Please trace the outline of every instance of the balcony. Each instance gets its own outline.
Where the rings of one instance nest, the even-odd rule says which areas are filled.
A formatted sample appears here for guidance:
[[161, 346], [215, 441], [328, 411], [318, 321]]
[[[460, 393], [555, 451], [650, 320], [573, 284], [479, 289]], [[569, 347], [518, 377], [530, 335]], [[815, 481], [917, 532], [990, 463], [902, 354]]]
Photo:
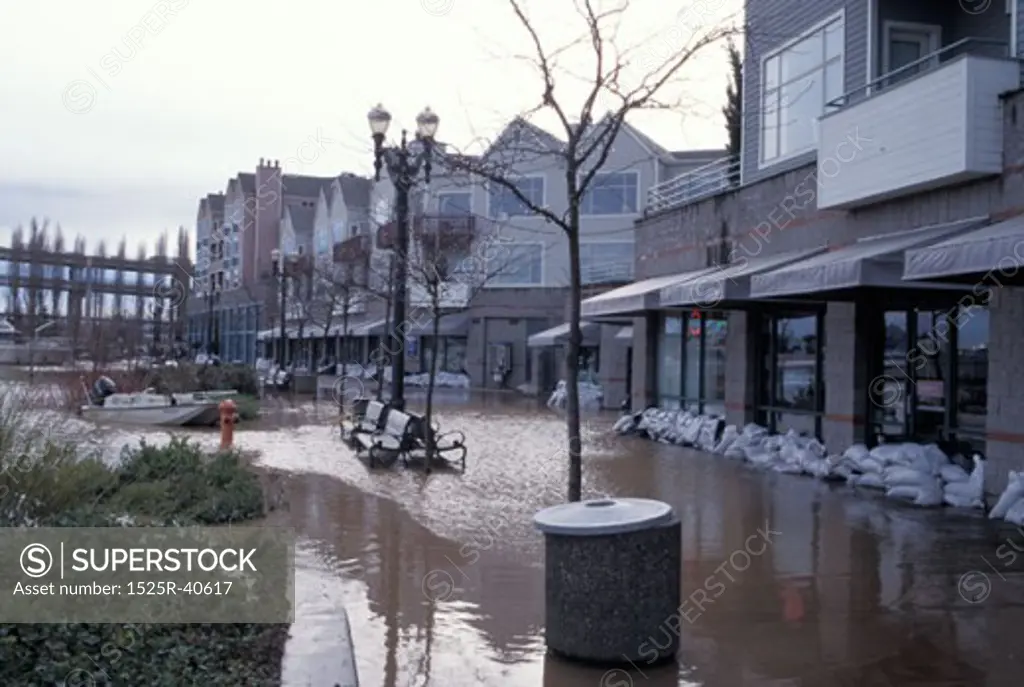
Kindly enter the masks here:
[[653, 185], [648, 191], [645, 213], [649, 214], [687, 205], [707, 197], [715, 195], [738, 185], [740, 176], [740, 159], [736, 156], [727, 156], [678, 175], [666, 181]]
[[[471, 284], [456, 280], [452, 280], [443, 285], [440, 292], [440, 309], [462, 309], [468, 307], [472, 292]], [[423, 285], [411, 284], [409, 291], [409, 304], [415, 308], [431, 308], [432, 304], [429, 292]]]
[[829, 103], [833, 111], [821, 118], [819, 128], [818, 163], [821, 176], [817, 204], [819, 209], [847, 209], [1003, 172], [1003, 122], [1000, 95], [1021, 87], [1020, 63], [1006, 58], [1005, 42], [968, 37], [883, 75], [861, 88]]
[[335, 243], [333, 247], [333, 260], [336, 263], [347, 264], [359, 264], [368, 263], [371, 250], [370, 240], [370, 236], [366, 235], [357, 235], [339, 243]]
[[[410, 223], [410, 234], [421, 245], [464, 251], [470, 248], [476, 235], [476, 219], [474, 215], [458, 214], [437, 214], [429, 215], [424, 214], [413, 217]], [[393, 249], [397, 233], [397, 222], [390, 222], [380, 227], [377, 233], [377, 247], [381, 249]]]

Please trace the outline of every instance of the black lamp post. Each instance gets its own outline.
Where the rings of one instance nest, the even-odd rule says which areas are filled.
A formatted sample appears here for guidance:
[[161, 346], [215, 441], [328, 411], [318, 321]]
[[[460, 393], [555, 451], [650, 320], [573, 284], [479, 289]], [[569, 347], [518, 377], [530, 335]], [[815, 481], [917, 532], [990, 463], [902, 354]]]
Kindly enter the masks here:
[[391, 406], [402, 410], [405, 404], [404, 389], [406, 342], [407, 252], [409, 241], [409, 194], [422, 168], [426, 184], [430, 181], [432, 151], [439, 120], [437, 115], [427, 108], [416, 117], [416, 140], [422, 144], [419, 150], [411, 150], [408, 145], [407, 133], [403, 128], [399, 146], [384, 146], [384, 139], [392, 118], [382, 105], [378, 105], [367, 114], [374, 144], [375, 181], [379, 181], [382, 168], [386, 166], [387, 172], [395, 188], [395, 199], [397, 231], [391, 247], [394, 252], [393, 314], [391, 328], [391, 334], [397, 345], [398, 351], [392, 360]]
[[283, 254], [279, 249], [274, 249], [271, 253], [273, 264], [273, 272], [279, 281], [280, 313], [280, 344], [278, 348], [278, 367], [283, 370], [286, 362], [285, 358], [286, 332], [287, 285], [290, 270], [289, 268], [298, 258], [297, 254], [291, 253]]

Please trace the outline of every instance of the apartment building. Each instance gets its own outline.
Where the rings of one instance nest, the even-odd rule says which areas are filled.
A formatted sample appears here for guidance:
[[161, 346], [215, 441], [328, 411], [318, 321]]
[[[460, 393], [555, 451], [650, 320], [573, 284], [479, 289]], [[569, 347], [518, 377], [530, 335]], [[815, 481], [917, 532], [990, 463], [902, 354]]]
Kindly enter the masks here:
[[724, 414], [730, 423], [758, 421], [778, 431], [794, 429], [819, 436], [833, 452], [859, 441], [906, 440], [955, 442], [988, 455], [987, 490], [998, 493], [1005, 485], [1007, 470], [1024, 468], [1018, 387], [1024, 382], [1024, 360], [1018, 350], [1024, 326], [1020, 268], [1024, 262], [1024, 165], [1020, 51], [1022, 2], [965, 3], [900, 0], [747, 1], [748, 40], [744, 62], [744, 119], [742, 155], [713, 164], [714, 176], [724, 169], [740, 173], [735, 188], [715, 188], [704, 169], [653, 187], [650, 195], [668, 199], [636, 224], [636, 284], [586, 301], [583, 316], [597, 322], [633, 322], [633, 405], [691, 406]]
[[[451, 314], [442, 318], [443, 340], [434, 343], [427, 338], [409, 345], [409, 369], [425, 368], [435, 348], [440, 356], [438, 369], [467, 373], [476, 388], [519, 388], [537, 393], [548, 392], [563, 373], [569, 277], [568, 241], [562, 230], [528, 209], [514, 193], [471, 173], [475, 162], [444, 166], [444, 153], [435, 162], [430, 185], [414, 194], [411, 203], [412, 221], [470, 230], [476, 237], [469, 256], [486, 256], [483, 279], [477, 284], [457, 283], [444, 294]], [[582, 209], [581, 264], [584, 284], [591, 293], [633, 280], [634, 222], [643, 215], [649, 189], [661, 180], [720, 158], [722, 151], [669, 152], [631, 126], [623, 128], [603, 169], [598, 173]], [[482, 155], [484, 159], [499, 160], [503, 175], [516, 178], [519, 190], [535, 204], [560, 214], [567, 210], [565, 183], [560, 154], [564, 141], [519, 117], [511, 121]], [[605, 388], [607, 400], [617, 406], [627, 392], [629, 342], [619, 335], [623, 327], [587, 326], [581, 366]], [[372, 204], [375, 223], [385, 225], [393, 220], [394, 187], [386, 176], [374, 186]], [[423, 308], [426, 297], [412, 288], [410, 305]]]
[[[278, 161], [261, 158], [254, 173], [242, 172], [228, 180], [223, 194], [211, 194], [200, 200], [197, 219], [195, 298], [190, 299], [188, 337], [194, 347], [212, 350], [226, 360], [255, 361], [259, 333], [279, 321], [279, 281], [274, 272], [273, 250], [294, 247], [297, 234], [304, 232], [311, 235], [318, 204], [350, 175], [323, 177], [284, 174]], [[353, 217], [366, 214], [365, 206], [351, 210]], [[285, 245], [283, 230], [290, 231], [291, 243]]]

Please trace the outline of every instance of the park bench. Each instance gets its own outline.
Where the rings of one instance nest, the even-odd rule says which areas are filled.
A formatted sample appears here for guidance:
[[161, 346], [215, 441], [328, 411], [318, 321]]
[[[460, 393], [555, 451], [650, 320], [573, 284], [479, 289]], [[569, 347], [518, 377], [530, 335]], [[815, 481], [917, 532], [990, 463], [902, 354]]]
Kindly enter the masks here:
[[[418, 459], [439, 461], [448, 466], [458, 463], [462, 472], [465, 472], [465, 462], [467, 451], [465, 444], [466, 439], [464, 433], [458, 430], [441, 433], [439, 424], [435, 421], [428, 429], [425, 416], [411, 413], [414, 457]], [[427, 456], [427, 431], [433, 434], [433, 456]]]
[[405, 458], [414, 445], [412, 431], [412, 417], [408, 414], [391, 408], [387, 413], [383, 428], [375, 432], [357, 432], [352, 435], [356, 444], [368, 454], [370, 468], [379, 463], [385, 467], [390, 467], [400, 458]]
[[364, 434], [374, 434], [383, 429], [387, 409], [384, 403], [379, 401], [372, 401], [367, 404], [365, 413], [360, 417], [355, 417], [351, 419], [342, 419], [341, 424], [342, 438], [353, 444], [357, 435]]

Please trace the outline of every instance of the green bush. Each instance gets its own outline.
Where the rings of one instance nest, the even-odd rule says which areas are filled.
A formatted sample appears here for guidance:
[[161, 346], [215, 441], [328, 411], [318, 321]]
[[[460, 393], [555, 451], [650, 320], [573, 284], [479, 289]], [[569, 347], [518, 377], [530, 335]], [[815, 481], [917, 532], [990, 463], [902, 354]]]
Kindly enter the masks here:
[[[218, 525], [264, 516], [264, 502], [259, 480], [235, 452], [206, 456], [197, 444], [177, 439], [162, 447], [144, 443], [126, 450], [119, 466], [112, 468], [79, 449], [70, 440], [64, 443], [47, 438], [47, 421], [35, 420], [0, 392], [0, 526], [111, 526], [122, 516], [131, 516], [137, 524]], [[129, 684], [165, 687], [194, 684], [222, 687], [279, 685], [288, 625], [226, 624], [209, 625], [45, 624], [0, 625], [0, 686]]]

